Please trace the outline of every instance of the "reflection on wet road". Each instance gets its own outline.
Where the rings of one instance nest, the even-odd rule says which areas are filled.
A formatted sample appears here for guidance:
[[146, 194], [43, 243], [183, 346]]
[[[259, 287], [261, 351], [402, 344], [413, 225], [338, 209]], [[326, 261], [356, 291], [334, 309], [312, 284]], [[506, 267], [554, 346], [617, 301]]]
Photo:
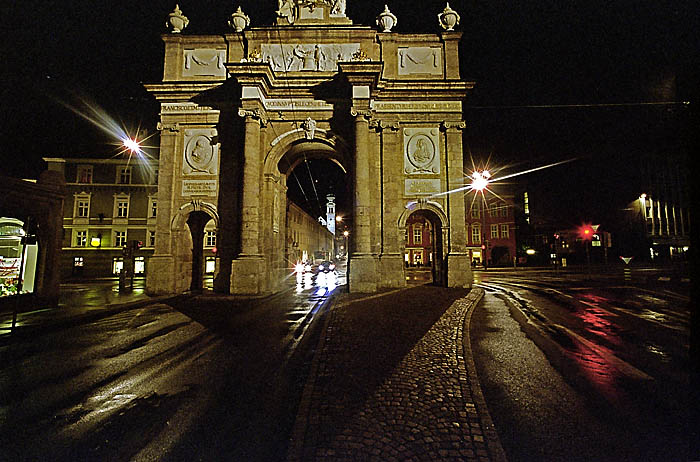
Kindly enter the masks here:
[[[315, 344], [316, 327], [329, 297], [345, 281], [342, 272], [332, 277], [302, 279], [299, 286], [294, 276], [287, 277], [288, 291], [261, 300], [206, 295], [122, 311], [93, 322], [44, 333], [35, 338], [0, 346], [0, 445], [7, 460], [218, 460], [217, 455], [228, 454], [231, 460], [278, 460], [284, 454], [309, 358], [308, 352]], [[88, 290], [73, 295], [98, 304], [95, 294]], [[109, 290], [97, 291], [103, 297], [111, 297]]]
[[690, 304], [686, 295], [651, 288], [553, 277], [542, 278], [534, 274], [512, 274], [479, 272], [476, 276], [477, 285], [507, 301], [518, 316], [524, 329], [558, 368], [563, 375], [594, 400], [601, 398], [616, 416], [634, 421], [634, 425], [664, 430], [664, 425], [675, 425], [685, 421], [690, 393], [687, 366], [689, 360]]

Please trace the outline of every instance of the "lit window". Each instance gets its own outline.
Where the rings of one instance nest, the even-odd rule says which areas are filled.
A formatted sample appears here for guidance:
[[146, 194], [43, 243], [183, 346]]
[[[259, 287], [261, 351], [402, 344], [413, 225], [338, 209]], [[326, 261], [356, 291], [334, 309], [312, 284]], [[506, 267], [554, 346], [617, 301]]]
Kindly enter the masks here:
[[83, 267], [84, 265], [84, 258], [82, 257], [74, 257], [74, 262], [73, 266], [76, 267]]
[[80, 196], [76, 198], [75, 206], [75, 210], [74, 217], [86, 218], [89, 216], [90, 196]]
[[112, 273], [116, 275], [120, 274], [123, 268], [123, 258], [119, 257], [114, 257], [113, 260], [112, 269]]
[[128, 217], [128, 201], [125, 201], [121, 200], [117, 202], [117, 217], [124, 218]]
[[509, 238], [509, 228], [508, 224], [502, 224], [500, 227], [501, 238], [505, 238], [505, 239]]
[[117, 172], [118, 172], [117, 179], [117, 183], [122, 184], [130, 184], [131, 182], [131, 167], [127, 166], [125, 167], [118, 167]]
[[493, 239], [497, 239], [499, 236], [498, 225], [494, 224], [492, 224], [490, 228], [491, 232], [491, 238]]
[[157, 215], [157, 201], [155, 200], [151, 200], [150, 215], [151, 218], [155, 218]]
[[134, 273], [137, 274], [143, 274], [145, 271], [145, 257], [141, 256], [137, 257], [135, 257], [134, 262]]
[[149, 232], [149, 245], [150, 247], [154, 247], [155, 245], [156, 236], [156, 232], [152, 230], [150, 231]]
[[114, 243], [115, 247], [122, 247], [126, 245], [126, 240], [127, 242], [126, 235], [126, 231], [115, 231], [115, 239]]
[[476, 244], [480, 244], [481, 242], [481, 230], [479, 226], [473, 226], [472, 229], [472, 243]]
[[87, 244], [87, 231], [83, 230], [79, 231], [76, 231], [75, 238], [75, 246], [80, 247], [85, 247]]
[[213, 274], [215, 271], [216, 266], [215, 257], [206, 257], [205, 264], [205, 273], [209, 274]]
[[93, 170], [91, 165], [79, 165], [77, 169], [77, 174], [76, 183], [92, 183], [92, 176]]
[[215, 247], [216, 245], [216, 232], [214, 231], [206, 231], [205, 234], [205, 246], [208, 247]]
[[419, 225], [415, 225], [413, 229], [413, 243], [416, 244], [421, 244], [422, 242], [422, 227]]

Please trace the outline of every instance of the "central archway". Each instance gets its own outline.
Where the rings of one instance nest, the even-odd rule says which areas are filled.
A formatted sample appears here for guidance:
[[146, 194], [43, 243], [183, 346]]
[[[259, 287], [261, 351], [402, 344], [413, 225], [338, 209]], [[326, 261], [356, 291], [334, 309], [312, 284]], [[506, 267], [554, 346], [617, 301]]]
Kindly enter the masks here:
[[[264, 221], [273, 232], [263, 234], [263, 242], [265, 265], [272, 270], [274, 275], [271, 282], [274, 286], [273, 290], [282, 288], [277, 285], [282, 281], [287, 280], [295, 262], [290, 260], [291, 251], [287, 236], [288, 212], [287, 201], [291, 198], [288, 194], [290, 181], [295, 182], [299, 179], [292, 180], [295, 169], [300, 169], [303, 163], [324, 160], [330, 162], [349, 178], [350, 162], [348, 145], [341, 138], [326, 130], [316, 130], [312, 139], [303, 130], [291, 130], [277, 137], [273, 142], [273, 146], [265, 157], [263, 168], [264, 176], [264, 185], [261, 204], [266, 216]], [[324, 245], [322, 250], [333, 256], [335, 236], [331, 234], [330, 246]], [[320, 249], [312, 248], [311, 253]], [[325, 211], [325, 201], [322, 206]], [[316, 200], [326, 199], [317, 197]], [[325, 212], [320, 213], [325, 217]], [[319, 216], [315, 215], [314, 220]]]

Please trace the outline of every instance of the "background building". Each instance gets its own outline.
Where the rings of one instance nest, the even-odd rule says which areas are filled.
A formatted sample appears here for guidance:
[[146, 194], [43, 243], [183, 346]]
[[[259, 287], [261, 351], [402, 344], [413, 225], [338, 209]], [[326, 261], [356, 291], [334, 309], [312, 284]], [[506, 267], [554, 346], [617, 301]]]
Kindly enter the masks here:
[[484, 200], [478, 198], [471, 204], [467, 204], [466, 221], [469, 257], [473, 265], [481, 265], [485, 263], [490, 266], [512, 266], [516, 252], [515, 223], [512, 196], [499, 194], [499, 197], [490, 197]]
[[66, 181], [65, 204], [63, 214], [62, 257], [59, 267], [61, 279], [113, 277], [119, 274], [124, 264], [124, 249], [133, 244], [135, 262], [134, 271], [137, 276], [144, 276], [146, 259], [152, 254], [156, 237], [155, 224], [158, 208], [157, 199], [158, 161], [133, 157], [129, 159], [93, 159], [45, 158], [49, 170], [61, 172]]
[[[290, 268], [294, 267], [295, 263], [306, 261], [311, 262], [316, 259], [329, 260], [333, 259], [334, 234], [325, 226], [291, 201], [287, 201], [287, 213], [286, 217], [287, 225], [287, 251], [288, 249], [287, 261]], [[327, 218], [335, 224], [335, 218]]]
[[421, 214], [413, 214], [408, 219], [406, 225], [405, 239], [406, 245], [404, 259], [407, 267], [431, 267], [433, 263], [433, 244], [435, 240], [433, 233], [434, 230], [430, 221]]

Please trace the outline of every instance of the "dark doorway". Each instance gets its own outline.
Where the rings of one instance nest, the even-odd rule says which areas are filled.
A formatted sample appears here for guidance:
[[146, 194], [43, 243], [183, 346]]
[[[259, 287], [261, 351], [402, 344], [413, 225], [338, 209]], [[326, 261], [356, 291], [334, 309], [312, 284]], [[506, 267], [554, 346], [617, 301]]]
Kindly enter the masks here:
[[204, 244], [204, 228], [211, 218], [209, 215], [201, 211], [195, 211], [190, 214], [187, 220], [187, 224], [190, 230], [192, 241], [192, 278], [190, 288], [191, 292], [201, 292], [203, 288], [204, 264], [203, 248]]

